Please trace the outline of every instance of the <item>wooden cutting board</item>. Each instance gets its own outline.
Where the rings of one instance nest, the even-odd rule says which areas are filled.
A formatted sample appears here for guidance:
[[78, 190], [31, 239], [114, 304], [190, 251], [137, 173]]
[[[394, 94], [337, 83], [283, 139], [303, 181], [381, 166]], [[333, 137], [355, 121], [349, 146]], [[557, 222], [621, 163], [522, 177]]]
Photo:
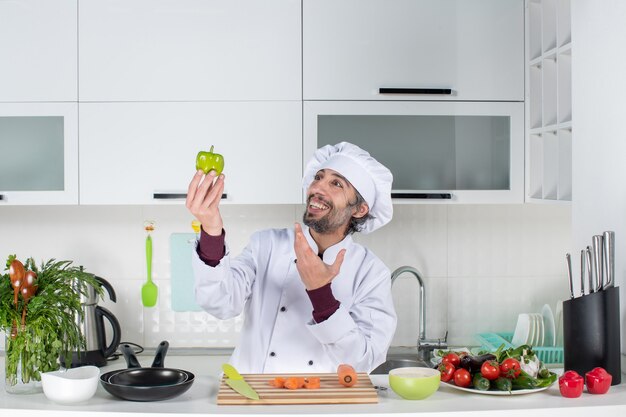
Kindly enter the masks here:
[[[242, 374], [245, 380], [259, 394], [260, 400], [251, 400], [239, 394], [227, 385], [222, 377], [217, 397], [217, 405], [260, 405], [283, 404], [339, 404], [378, 403], [378, 395], [367, 373], [358, 373], [358, 383], [351, 387], [345, 387], [339, 383], [337, 374], [331, 373], [313, 373], [311, 374]], [[320, 377], [320, 389], [308, 389], [304, 388], [293, 390], [272, 387], [267, 382], [277, 377]]]

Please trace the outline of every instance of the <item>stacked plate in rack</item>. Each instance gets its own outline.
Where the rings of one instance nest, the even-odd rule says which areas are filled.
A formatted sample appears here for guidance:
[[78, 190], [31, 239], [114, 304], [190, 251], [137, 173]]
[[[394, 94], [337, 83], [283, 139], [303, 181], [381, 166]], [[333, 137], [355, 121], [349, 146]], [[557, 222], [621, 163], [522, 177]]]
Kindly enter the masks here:
[[519, 314], [516, 326], [511, 343], [515, 346], [525, 345], [536, 346], [547, 346], [551, 347], [556, 345], [556, 338], [557, 334], [554, 316], [550, 307], [547, 304], [543, 306], [541, 313], [525, 313]]

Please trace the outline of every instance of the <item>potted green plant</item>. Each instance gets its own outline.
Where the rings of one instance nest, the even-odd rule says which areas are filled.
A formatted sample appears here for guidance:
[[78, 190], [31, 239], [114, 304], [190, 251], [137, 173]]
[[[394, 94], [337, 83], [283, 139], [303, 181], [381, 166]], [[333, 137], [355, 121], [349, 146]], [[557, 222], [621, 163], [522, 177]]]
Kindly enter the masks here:
[[102, 290], [94, 275], [84, 271], [82, 267], [72, 266], [72, 261], [59, 261], [52, 259], [44, 262], [38, 267], [31, 257], [23, 264], [12, 254], [7, 260], [5, 273], [0, 275], [0, 329], [5, 332], [5, 375], [6, 391], [13, 393], [22, 393], [38, 391], [40, 387], [40, 373], [59, 369], [61, 365], [71, 364], [72, 352], [80, 352], [85, 346], [85, 341], [79, 326], [82, 319], [81, 295], [86, 293], [87, 285], [93, 286], [100, 295]]

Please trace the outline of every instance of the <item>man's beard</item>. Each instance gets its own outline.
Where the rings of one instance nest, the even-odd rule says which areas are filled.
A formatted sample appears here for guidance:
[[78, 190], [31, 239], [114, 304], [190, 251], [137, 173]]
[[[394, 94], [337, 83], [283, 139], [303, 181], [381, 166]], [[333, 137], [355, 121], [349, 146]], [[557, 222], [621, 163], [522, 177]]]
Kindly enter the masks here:
[[303, 217], [303, 223], [319, 234], [324, 234], [331, 233], [343, 228], [345, 232], [352, 216], [352, 209], [350, 205], [342, 210], [337, 210], [333, 204], [326, 200], [322, 200], [329, 208], [325, 214], [321, 217], [316, 219], [308, 216], [308, 208], [310, 200], [314, 196], [309, 196]]

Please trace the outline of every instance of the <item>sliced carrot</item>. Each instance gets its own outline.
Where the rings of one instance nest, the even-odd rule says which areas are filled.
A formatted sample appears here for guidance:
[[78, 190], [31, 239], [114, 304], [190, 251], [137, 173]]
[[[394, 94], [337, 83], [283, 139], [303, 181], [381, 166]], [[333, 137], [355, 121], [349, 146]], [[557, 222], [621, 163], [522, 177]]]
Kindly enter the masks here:
[[277, 377], [273, 379], [269, 381], [268, 380], [268, 384], [276, 388], [284, 388], [285, 378], [279, 377]]
[[355, 370], [351, 365], [347, 364], [340, 364], [337, 369], [338, 378], [340, 384], [347, 387], [351, 387], [357, 383], [357, 374]]
[[294, 390], [302, 388], [313, 389], [320, 388], [321, 383], [319, 377], [290, 377], [286, 378], [280, 377], [276, 377], [268, 381], [269, 385], [276, 388], [282, 388]]
[[319, 389], [321, 385], [320, 378], [318, 377], [307, 377], [309, 378], [305, 378], [304, 387], [304, 388], [309, 389]]
[[290, 389], [293, 390], [297, 389], [301, 387], [301, 385], [299, 379], [301, 378], [291, 377], [290, 377], [285, 380], [284, 384], [284, 388]]

